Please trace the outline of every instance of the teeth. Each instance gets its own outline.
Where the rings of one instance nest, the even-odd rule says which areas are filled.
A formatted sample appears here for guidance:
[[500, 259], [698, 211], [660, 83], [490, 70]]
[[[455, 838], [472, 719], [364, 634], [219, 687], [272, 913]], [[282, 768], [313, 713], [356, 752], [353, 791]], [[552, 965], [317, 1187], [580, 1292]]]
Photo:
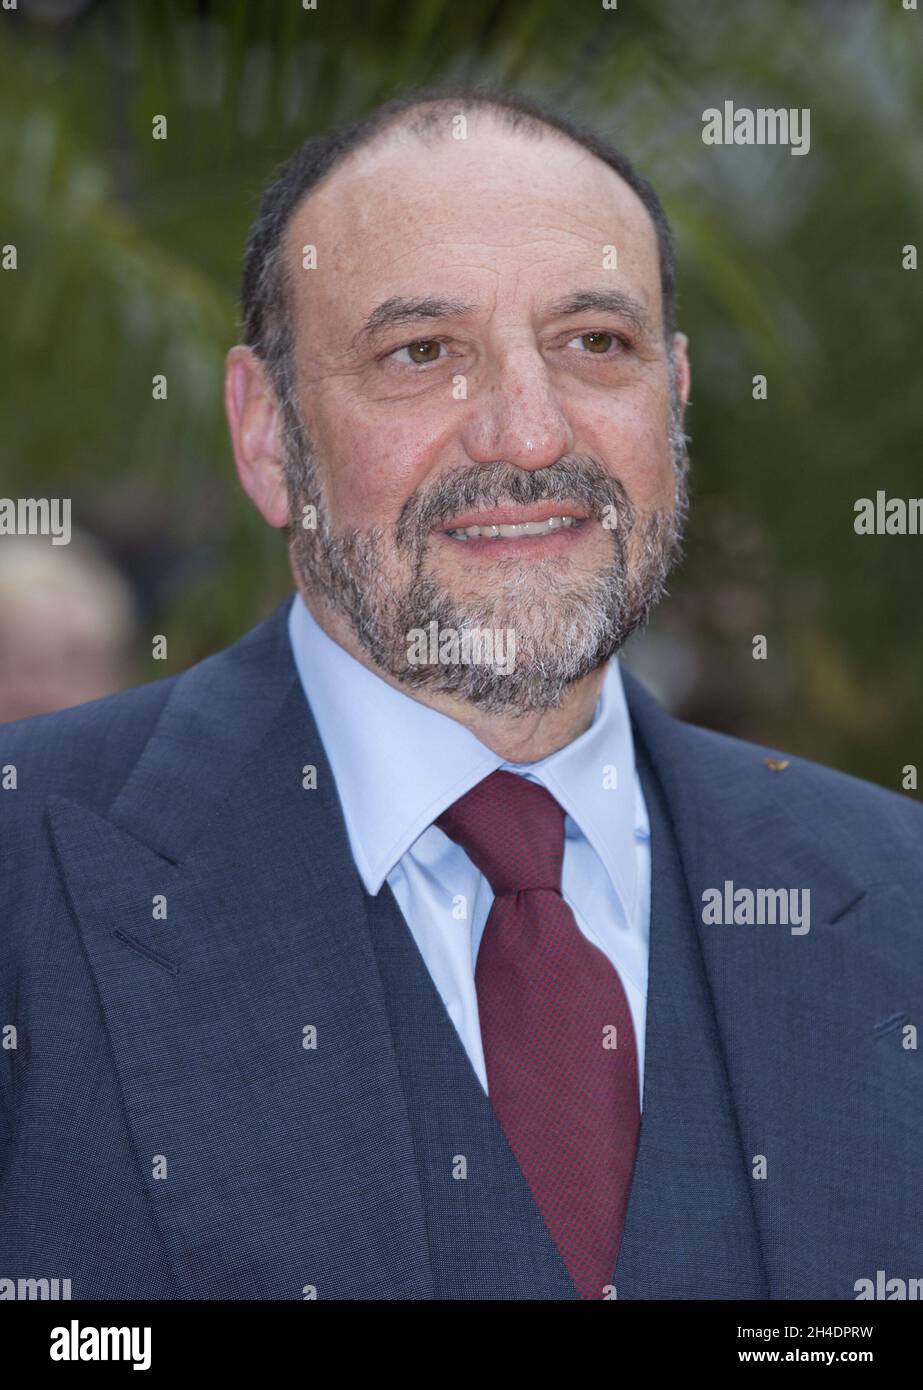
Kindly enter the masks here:
[[480, 537], [489, 538], [512, 538], [520, 536], [539, 536], [549, 534], [553, 531], [565, 527], [571, 527], [577, 524], [577, 518], [570, 516], [550, 517], [546, 521], [498, 525], [474, 526], [449, 530], [446, 534], [456, 539], [463, 540]]

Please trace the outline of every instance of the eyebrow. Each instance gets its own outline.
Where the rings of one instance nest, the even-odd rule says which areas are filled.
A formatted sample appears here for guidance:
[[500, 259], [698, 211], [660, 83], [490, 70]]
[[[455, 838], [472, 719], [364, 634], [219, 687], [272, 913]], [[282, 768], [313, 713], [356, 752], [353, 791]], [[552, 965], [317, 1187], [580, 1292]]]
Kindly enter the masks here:
[[637, 299], [623, 292], [614, 290], [588, 290], [578, 291], [551, 304], [548, 311], [551, 317], [563, 317], [592, 311], [611, 314], [628, 320], [639, 333], [648, 333], [650, 328], [650, 318], [645, 308]]
[[[478, 305], [456, 299], [431, 296], [417, 298], [396, 296], [385, 300], [371, 311], [353, 341], [354, 346], [368, 343], [385, 331], [409, 322], [431, 322], [474, 314]], [[650, 326], [649, 316], [643, 305], [631, 296], [616, 290], [586, 290], [574, 292], [552, 303], [548, 308], [550, 317], [563, 317], [591, 311], [611, 314], [627, 319], [639, 333], [648, 333]]]
[[475, 313], [477, 306], [455, 299], [428, 296], [420, 298], [392, 297], [384, 301], [371, 311], [354, 340], [354, 346], [370, 341], [384, 331], [408, 322], [433, 321]]

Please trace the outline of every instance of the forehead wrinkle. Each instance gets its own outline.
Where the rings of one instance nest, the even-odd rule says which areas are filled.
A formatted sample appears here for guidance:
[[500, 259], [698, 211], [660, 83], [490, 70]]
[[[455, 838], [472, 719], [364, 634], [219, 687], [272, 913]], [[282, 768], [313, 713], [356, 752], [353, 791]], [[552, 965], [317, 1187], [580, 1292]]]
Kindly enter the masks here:
[[[504, 252], [518, 247], [520, 252], [530, 250], [537, 256], [545, 247], [548, 261], [554, 263], [561, 255], [560, 234], [595, 246], [598, 236], [615, 234], [586, 221], [582, 208], [557, 208], [562, 224], [558, 227], [509, 229], [500, 237], [459, 237], [450, 234], [443, 238], [430, 236], [428, 248], [432, 252], [442, 246], [451, 253], [454, 268], [473, 252], [481, 256], [494, 251]], [[457, 301], [452, 306], [446, 297], [439, 295], [439, 300], [446, 299], [446, 306], [434, 312], [423, 310], [402, 312], [398, 304], [385, 301], [371, 312], [350, 341], [354, 351], [366, 345], [378, 332], [411, 319], [463, 314], [477, 312], [480, 306]], [[643, 306], [625, 301], [621, 306], [586, 302], [583, 308], [622, 313], [633, 320], [638, 331], [644, 332], [649, 325]], [[420, 247], [394, 247], [385, 260], [390, 274], [404, 261], [420, 256]], [[343, 259], [343, 247], [336, 237], [332, 260], [333, 270], [349, 273]], [[298, 245], [297, 215], [288, 230], [293, 252]], [[320, 200], [330, 196], [330, 189], [320, 190]], [[483, 266], [482, 269], [496, 272], [496, 267]], [[376, 247], [379, 257], [383, 249], [380, 244]], [[394, 296], [394, 300], [411, 296]], [[355, 234], [355, 221], [350, 219]], [[343, 202], [350, 202], [348, 193]], [[641, 213], [646, 212], [639, 202]], [[579, 306], [573, 312], [582, 312]]]
[[[411, 322], [436, 321], [441, 318], [470, 316], [482, 312], [483, 305], [454, 296], [425, 290], [418, 295], [409, 294], [389, 296], [371, 310], [349, 341], [347, 351], [355, 354], [370, 346], [376, 337], [386, 330]], [[627, 319], [639, 334], [650, 335], [652, 319], [643, 301], [627, 292], [596, 286], [571, 291], [558, 297], [551, 305], [538, 307], [538, 312], [549, 317], [596, 311], [619, 315]], [[446, 239], [444, 245], [453, 252], [453, 271], [461, 269], [459, 255], [463, 263], [474, 250], [481, 256], [493, 250], [506, 250], [516, 243], [516, 237], [507, 237], [499, 241], [477, 241]], [[519, 247], [548, 248], [547, 262], [553, 266], [560, 258], [560, 247], [553, 232], [533, 230]], [[389, 260], [388, 271], [389, 278], [398, 263], [412, 257], [419, 259], [419, 248], [404, 248]], [[496, 265], [482, 265], [477, 268], [496, 278], [498, 271]], [[581, 240], [592, 240], [583, 229], [577, 232], [568, 229], [565, 235], [576, 236]], [[518, 266], [514, 278], [513, 294], [520, 280], [523, 267]], [[428, 246], [430, 251], [438, 249], [439, 241]], [[340, 256], [334, 256], [335, 267], [340, 268]], [[510, 291], [509, 285], [502, 297], [507, 299]]]

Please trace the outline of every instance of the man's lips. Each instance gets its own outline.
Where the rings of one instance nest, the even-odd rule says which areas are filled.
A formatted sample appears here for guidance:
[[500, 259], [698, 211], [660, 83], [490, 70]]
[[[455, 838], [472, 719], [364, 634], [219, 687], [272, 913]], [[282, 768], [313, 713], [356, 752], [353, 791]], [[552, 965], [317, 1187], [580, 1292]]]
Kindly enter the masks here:
[[519, 525], [531, 522], [547, 522], [550, 518], [570, 517], [579, 522], [586, 520], [588, 514], [584, 509], [574, 504], [547, 501], [525, 506], [505, 506], [460, 514], [434, 528], [438, 531], [445, 532], [470, 528], [509, 525]]

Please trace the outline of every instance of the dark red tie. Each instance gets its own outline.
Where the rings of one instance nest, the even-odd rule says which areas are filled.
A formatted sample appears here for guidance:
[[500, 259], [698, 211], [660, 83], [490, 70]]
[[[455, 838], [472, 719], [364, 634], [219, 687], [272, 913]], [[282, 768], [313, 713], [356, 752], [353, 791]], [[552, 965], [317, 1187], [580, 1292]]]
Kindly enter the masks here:
[[618, 974], [603, 953], [585, 938], [560, 892], [564, 849], [564, 810], [545, 788], [514, 773], [496, 770], [448, 808], [435, 823], [461, 847], [487, 879], [495, 895], [479, 949], [475, 977], [490, 1103], [581, 1299], [601, 1299], [614, 1276], [638, 1142], [640, 1113], [636, 1044], [628, 1003]]

